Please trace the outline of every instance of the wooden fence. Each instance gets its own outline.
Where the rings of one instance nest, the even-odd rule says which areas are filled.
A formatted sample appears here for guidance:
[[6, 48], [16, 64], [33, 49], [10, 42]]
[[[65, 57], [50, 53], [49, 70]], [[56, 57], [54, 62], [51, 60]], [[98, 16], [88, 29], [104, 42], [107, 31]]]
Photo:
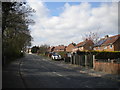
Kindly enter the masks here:
[[90, 54], [84, 55], [85, 54], [80, 55], [76, 54], [72, 54], [71, 57], [67, 58], [66, 57], [66, 62], [68, 62], [72, 64], [83, 66], [87, 67], [88, 69], [89, 67], [92, 68], [97, 71], [100, 71], [112, 74], [120, 74], [120, 59], [115, 59], [113, 60], [107, 59], [108, 60], [104, 59], [95, 59], [95, 55]]
[[79, 65], [87, 67], [93, 67], [93, 55], [89, 54], [90, 55], [83, 55], [73, 54], [70, 58], [66, 58], [65, 62], [70, 62], [72, 64]]

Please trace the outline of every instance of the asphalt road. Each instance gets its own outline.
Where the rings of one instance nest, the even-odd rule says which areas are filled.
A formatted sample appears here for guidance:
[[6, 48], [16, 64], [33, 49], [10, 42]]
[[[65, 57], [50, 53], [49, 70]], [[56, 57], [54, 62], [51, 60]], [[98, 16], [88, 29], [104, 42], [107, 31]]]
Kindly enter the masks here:
[[[21, 60], [20, 67], [17, 69], [20, 69], [19, 73], [21, 77], [20, 83], [21, 81], [22, 83], [23, 88], [119, 88], [119, 85], [117, 81], [114, 81], [107, 79], [99, 77], [95, 77], [84, 74], [77, 71], [73, 69], [66, 68], [65, 65], [66, 64], [59, 63], [62, 61], [54, 61], [46, 59], [41, 56], [34, 55], [30, 54], [28, 54], [22, 59]], [[3, 79], [5, 80], [4, 83], [5, 85], [5, 81], [7, 80]], [[18, 83], [14, 83], [14, 85], [16, 84]], [[11, 81], [8, 82], [12, 82], [12, 79]]]
[[67, 68], [64, 67], [64, 63], [63, 65], [59, 65], [59, 61], [54, 62], [56, 61], [47, 60], [40, 56], [34, 55], [29, 55], [29, 54], [22, 60], [21, 67], [21, 71], [22, 77], [24, 81], [25, 85], [25, 87], [30, 88], [117, 88], [119, 87], [118, 82], [113, 81], [106, 79], [105, 79], [98, 77], [94, 77], [84, 74], [81, 73], [71, 69]]

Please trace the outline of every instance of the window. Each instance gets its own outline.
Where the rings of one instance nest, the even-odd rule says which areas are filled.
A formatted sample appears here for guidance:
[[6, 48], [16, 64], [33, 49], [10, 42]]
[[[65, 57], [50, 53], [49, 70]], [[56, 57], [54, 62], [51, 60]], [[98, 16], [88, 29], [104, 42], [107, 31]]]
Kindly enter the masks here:
[[98, 47], [98, 51], [100, 48], [101, 47]]
[[81, 51], [82, 50], [85, 48], [81, 47]]
[[107, 49], [107, 46], [105, 46], [104, 49]]
[[112, 49], [112, 45], [110, 45], [111, 50]]
[[92, 46], [88, 47], [91, 49], [92, 49]]

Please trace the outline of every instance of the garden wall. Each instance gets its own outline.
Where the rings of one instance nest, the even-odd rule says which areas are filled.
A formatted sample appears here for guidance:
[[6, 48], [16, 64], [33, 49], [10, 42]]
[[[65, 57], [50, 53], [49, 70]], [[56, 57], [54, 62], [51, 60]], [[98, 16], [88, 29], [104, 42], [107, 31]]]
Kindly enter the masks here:
[[110, 74], [119, 74], [120, 76], [120, 63], [110, 62], [103, 62], [95, 61], [94, 64], [94, 70], [99, 71], [100, 71]]

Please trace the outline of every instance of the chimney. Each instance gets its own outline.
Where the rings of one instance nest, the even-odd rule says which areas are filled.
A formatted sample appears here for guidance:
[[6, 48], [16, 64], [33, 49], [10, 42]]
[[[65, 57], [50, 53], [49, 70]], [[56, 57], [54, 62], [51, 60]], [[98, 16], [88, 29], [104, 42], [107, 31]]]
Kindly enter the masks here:
[[106, 39], [110, 36], [108, 35], [106, 35], [105, 38]]
[[89, 40], [87, 39], [86, 37], [85, 41]]

